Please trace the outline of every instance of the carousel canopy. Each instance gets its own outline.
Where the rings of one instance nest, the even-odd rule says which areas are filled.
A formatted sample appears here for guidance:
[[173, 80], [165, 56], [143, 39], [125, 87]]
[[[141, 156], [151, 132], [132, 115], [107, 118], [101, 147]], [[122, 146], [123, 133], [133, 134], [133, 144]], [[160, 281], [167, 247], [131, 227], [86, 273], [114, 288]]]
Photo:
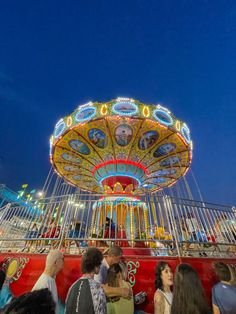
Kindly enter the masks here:
[[70, 115], [59, 120], [50, 139], [50, 157], [52, 165], [58, 174], [71, 184], [84, 190], [99, 193], [121, 193], [142, 195], [147, 191], [154, 192], [174, 184], [177, 180], [187, 172], [191, 162], [192, 143], [188, 126], [184, 122], [177, 119], [168, 109], [158, 105], [148, 105], [132, 99], [120, 98], [105, 103], [91, 102], [80, 106]]

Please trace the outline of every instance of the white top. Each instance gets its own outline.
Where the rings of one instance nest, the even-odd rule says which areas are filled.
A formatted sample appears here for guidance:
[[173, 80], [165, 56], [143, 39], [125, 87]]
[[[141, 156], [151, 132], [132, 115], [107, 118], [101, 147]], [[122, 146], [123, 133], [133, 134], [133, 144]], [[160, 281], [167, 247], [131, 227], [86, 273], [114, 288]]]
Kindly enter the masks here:
[[42, 273], [41, 276], [40, 276], [32, 289], [32, 291], [38, 290], [46, 288], [50, 289], [49, 290], [52, 294], [53, 299], [56, 305], [56, 313], [59, 313], [58, 299], [58, 295], [56, 283], [55, 279], [49, 276], [44, 273]]
[[94, 280], [100, 283], [100, 284], [104, 284], [106, 280], [107, 276], [107, 271], [108, 273], [109, 266], [107, 262], [105, 256], [102, 261], [102, 263], [100, 267], [99, 273], [98, 274], [94, 276]]
[[188, 232], [192, 233], [193, 232], [197, 232], [195, 231], [199, 230], [197, 219], [193, 217], [189, 218], [187, 218], [186, 221], [187, 226], [188, 230]]
[[164, 313], [162, 314], [170, 314], [171, 312], [171, 306], [173, 298], [173, 296], [172, 292], [165, 292], [160, 289], [157, 289], [156, 293], [157, 292], [158, 292], [164, 296]]
[[164, 294], [165, 304], [165, 309], [164, 314], [170, 314], [171, 310], [171, 307], [173, 296], [172, 292], [166, 293], [168, 292], [163, 292], [162, 290], [163, 296]]

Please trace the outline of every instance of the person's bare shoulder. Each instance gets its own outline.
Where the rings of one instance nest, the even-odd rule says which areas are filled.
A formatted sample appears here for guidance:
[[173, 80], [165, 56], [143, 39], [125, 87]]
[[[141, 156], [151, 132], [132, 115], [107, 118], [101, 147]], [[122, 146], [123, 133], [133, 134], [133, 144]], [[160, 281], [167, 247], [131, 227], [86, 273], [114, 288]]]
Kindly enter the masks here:
[[154, 295], [154, 314], [164, 314], [164, 308], [165, 310], [164, 302], [165, 304], [164, 300], [164, 296], [162, 292], [157, 290]]
[[154, 302], [157, 303], [161, 303], [162, 302], [164, 297], [162, 293], [159, 291], [157, 289], [154, 295]]

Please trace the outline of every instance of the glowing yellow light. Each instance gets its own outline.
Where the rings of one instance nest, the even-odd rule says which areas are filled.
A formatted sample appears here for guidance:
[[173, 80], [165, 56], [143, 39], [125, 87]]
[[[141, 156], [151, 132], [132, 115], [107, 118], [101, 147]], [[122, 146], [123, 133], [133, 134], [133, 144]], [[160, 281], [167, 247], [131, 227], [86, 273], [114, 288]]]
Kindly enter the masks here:
[[175, 126], [178, 132], [179, 130], [180, 132], [180, 121], [178, 120], [176, 120]]
[[143, 109], [143, 114], [145, 117], [149, 117], [150, 113], [150, 111], [148, 107], [146, 106], [144, 106]]
[[13, 277], [13, 275], [17, 272], [18, 268], [18, 263], [17, 259], [13, 259], [8, 266], [6, 273], [7, 277], [9, 278]]
[[191, 140], [190, 145], [191, 150], [193, 150], [193, 142]]
[[102, 115], [106, 115], [107, 113], [107, 105], [105, 104], [103, 104], [101, 108], [101, 111], [100, 111]]
[[71, 126], [73, 121], [72, 122], [72, 117], [70, 116], [68, 117], [67, 118], [66, 122], [68, 127], [70, 127]]

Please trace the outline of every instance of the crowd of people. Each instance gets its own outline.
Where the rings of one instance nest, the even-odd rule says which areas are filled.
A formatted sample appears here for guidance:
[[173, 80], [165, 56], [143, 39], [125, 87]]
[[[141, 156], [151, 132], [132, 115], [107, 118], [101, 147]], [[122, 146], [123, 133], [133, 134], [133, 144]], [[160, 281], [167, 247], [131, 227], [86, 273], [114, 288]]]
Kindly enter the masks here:
[[[127, 279], [127, 266], [125, 262], [121, 260], [122, 256], [122, 249], [118, 246], [114, 246], [109, 249], [107, 256], [104, 257], [100, 250], [95, 247], [87, 248], [82, 257], [81, 264], [81, 270], [82, 276], [75, 281], [69, 289], [66, 298], [64, 313], [69, 314], [77, 313], [82, 314], [130, 314], [135, 312], [134, 307], [134, 301], [132, 288]], [[155, 279], [154, 310], [154, 314], [236, 314], [236, 290], [234, 273], [231, 267], [222, 262], [218, 262], [214, 264], [215, 271], [220, 281], [212, 288], [212, 305], [209, 306], [199, 277], [197, 272], [191, 265], [182, 263], [177, 266], [174, 274], [169, 264], [164, 261], [160, 261], [156, 267]], [[0, 313], [45, 314], [57, 314], [62, 313], [59, 307], [58, 295], [56, 281], [56, 276], [64, 268], [64, 258], [63, 253], [58, 250], [51, 250], [46, 258], [45, 269], [36, 282], [31, 291], [11, 300], [7, 299], [3, 300], [1, 292], [3, 291], [5, 276], [4, 271], [0, 271]]]
[[[118, 314], [125, 313], [129, 314], [134, 313], [134, 309], [133, 294], [131, 286], [126, 280], [127, 276], [127, 267], [125, 263], [121, 262], [122, 250], [119, 246], [113, 246], [108, 251], [108, 255], [104, 257], [100, 250], [94, 247], [89, 248], [84, 252], [81, 262], [81, 269], [82, 275], [69, 289], [65, 304], [65, 314], [82, 313], [111, 314], [115, 313]], [[56, 277], [59, 272], [64, 266], [64, 258], [63, 253], [58, 250], [51, 250], [47, 256], [45, 268], [32, 289], [32, 291], [12, 300], [7, 300], [8, 304], [4, 308], [0, 310], [0, 313], [21, 313], [30, 314], [53, 313], [58, 314], [62, 312], [59, 307], [58, 296], [56, 281]], [[3, 285], [5, 277], [1, 280]]]
[[210, 307], [207, 301], [204, 290], [197, 272], [191, 265], [182, 263], [178, 265], [175, 271], [175, 275], [173, 275], [171, 268], [167, 262], [162, 261], [157, 264], [156, 271], [156, 282], [155, 280], [156, 291], [154, 295], [154, 314], [236, 314], [236, 296], [235, 275], [233, 269], [223, 262], [218, 262], [214, 264], [214, 268], [219, 281], [212, 289], [212, 304]]

